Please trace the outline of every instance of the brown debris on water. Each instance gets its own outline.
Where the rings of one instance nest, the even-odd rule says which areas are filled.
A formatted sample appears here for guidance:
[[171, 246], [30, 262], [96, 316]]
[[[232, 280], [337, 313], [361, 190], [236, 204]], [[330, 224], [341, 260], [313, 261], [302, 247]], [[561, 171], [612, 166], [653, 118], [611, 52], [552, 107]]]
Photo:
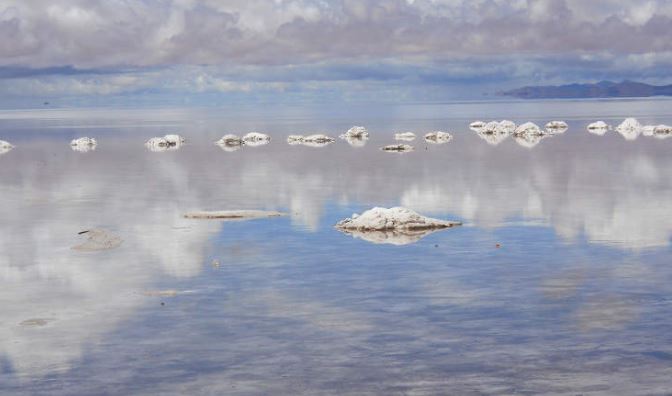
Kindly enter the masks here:
[[89, 230], [85, 230], [78, 233], [80, 235], [87, 235], [87, 240], [83, 243], [72, 247], [73, 250], [90, 252], [91, 251], [97, 251], [113, 249], [119, 247], [123, 241], [120, 237], [114, 235], [103, 229], [93, 229]]
[[195, 211], [184, 214], [184, 218], [195, 219], [208, 219], [231, 220], [240, 220], [264, 218], [286, 216], [287, 214], [282, 212], [274, 211], [250, 210], [225, 210], [221, 211]]

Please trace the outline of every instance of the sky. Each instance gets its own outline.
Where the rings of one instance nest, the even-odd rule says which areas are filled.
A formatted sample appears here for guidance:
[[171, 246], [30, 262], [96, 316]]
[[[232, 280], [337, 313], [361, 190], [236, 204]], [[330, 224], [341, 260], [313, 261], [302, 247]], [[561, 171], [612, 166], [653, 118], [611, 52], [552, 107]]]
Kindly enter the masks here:
[[656, 84], [671, 83], [672, 57], [672, 0], [333, 0], [0, 0], [0, 106], [29, 105], [45, 101], [74, 104], [171, 102], [176, 103], [279, 102], [381, 101], [414, 102], [490, 98], [501, 90], [526, 85], [632, 79]]

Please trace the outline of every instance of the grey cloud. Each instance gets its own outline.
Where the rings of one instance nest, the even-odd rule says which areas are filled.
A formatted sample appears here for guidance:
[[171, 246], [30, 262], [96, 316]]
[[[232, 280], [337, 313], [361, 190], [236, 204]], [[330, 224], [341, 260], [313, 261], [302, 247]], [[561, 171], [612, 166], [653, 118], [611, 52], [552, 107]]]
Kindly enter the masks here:
[[405, 59], [488, 55], [575, 54], [597, 51], [617, 55], [638, 54], [672, 50], [670, 25], [672, 8], [668, 0], [627, 5], [609, 0], [593, 1], [588, 5], [572, 0], [537, 0], [506, 2], [492, 0], [474, 1], [358, 1], [344, 0], [326, 3], [314, 0], [270, 2], [257, 0], [248, 2], [182, 1], [146, 0], [142, 2], [96, 2], [84, 0], [38, 1], [29, 2], [10, 0], [0, 10], [0, 32], [5, 39], [0, 45], [1, 63], [37, 67], [71, 65], [80, 67], [138, 66], [180, 64], [295, 64], [336, 60]]

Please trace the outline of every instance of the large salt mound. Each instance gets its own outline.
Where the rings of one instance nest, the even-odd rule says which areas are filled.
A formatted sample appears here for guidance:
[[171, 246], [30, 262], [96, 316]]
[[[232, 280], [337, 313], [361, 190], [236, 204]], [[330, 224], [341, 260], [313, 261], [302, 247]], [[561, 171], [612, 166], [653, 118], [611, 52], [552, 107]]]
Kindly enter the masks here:
[[462, 224], [459, 222], [436, 219], [423, 216], [412, 210], [401, 207], [386, 208], [376, 207], [366, 211], [360, 215], [355, 214], [350, 218], [345, 219], [336, 224], [336, 228], [344, 230], [373, 231], [396, 230], [412, 230], [435, 229], [448, 228]]

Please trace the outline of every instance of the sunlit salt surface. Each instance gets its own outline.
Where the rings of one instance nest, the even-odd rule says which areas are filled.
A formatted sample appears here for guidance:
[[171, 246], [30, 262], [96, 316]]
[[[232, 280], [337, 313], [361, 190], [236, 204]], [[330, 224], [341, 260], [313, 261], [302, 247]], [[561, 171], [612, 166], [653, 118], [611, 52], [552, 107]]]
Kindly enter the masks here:
[[[338, 108], [314, 108], [0, 111], [0, 139], [16, 146], [0, 156], [0, 363], [0, 394], [247, 394], [666, 394], [672, 387], [672, 259], [672, 140], [607, 131], [601, 137], [586, 130], [597, 119], [614, 126], [633, 116], [643, 125], [672, 124], [671, 100], [638, 101], [521, 102]], [[338, 221], [377, 206], [402, 206], [434, 218], [462, 221], [464, 226], [436, 232], [415, 234], [388, 232], [348, 235], [333, 228]], [[478, 134], [468, 128], [474, 120], [505, 120], [543, 125], [556, 119], [568, 122], [567, 133], [521, 142], [495, 131]], [[433, 131], [449, 131], [453, 139], [438, 146], [416, 138], [414, 151], [394, 156], [379, 149], [395, 143], [395, 131], [414, 131], [420, 138]], [[287, 137], [323, 131], [328, 136], [344, 135], [353, 125], [365, 125], [369, 139], [346, 138], [320, 148], [287, 145]], [[186, 213], [229, 210], [279, 211], [288, 216], [232, 221], [185, 218]], [[271, 137], [268, 144], [232, 151], [212, 143], [230, 132], [242, 136], [258, 129]], [[154, 153], [143, 146], [151, 137], [183, 135], [181, 149]], [[84, 135], [100, 143], [86, 155], [73, 151], [67, 143]], [[93, 235], [100, 248], [76, 249]], [[104, 234], [79, 233], [104, 229]]]

